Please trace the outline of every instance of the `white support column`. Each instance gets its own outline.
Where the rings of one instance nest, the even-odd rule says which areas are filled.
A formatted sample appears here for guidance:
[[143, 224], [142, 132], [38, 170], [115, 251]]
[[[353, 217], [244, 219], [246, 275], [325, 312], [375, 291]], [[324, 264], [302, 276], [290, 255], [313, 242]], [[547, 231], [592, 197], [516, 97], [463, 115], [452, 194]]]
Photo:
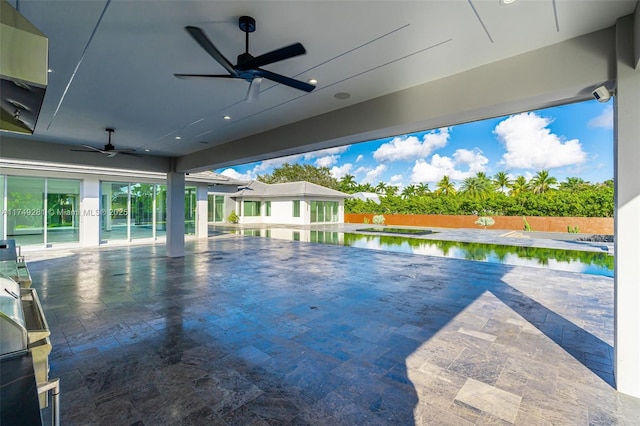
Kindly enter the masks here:
[[198, 184], [196, 197], [197, 207], [196, 218], [197, 222], [196, 227], [196, 234], [197, 238], [208, 238], [208, 188], [207, 184]]
[[185, 246], [184, 236], [185, 228], [184, 218], [185, 214], [185, 174], [171, 171], [167, 173], [167, 216], [166, 220], [167, 224], [166, 237], [166, 253], [168, 257], [183, 257]]
[[640, 70], [636, 68], [632, 44], [633, 22], [632, 15], [618, 20], [616, 28], [617, 84], [617, 95], [615, 99], [615, 175], [616, 195], [615, 245], [615, 372], [617, 389], [621, 392], [640, 398], [640, 261], [640, 161], [640, 81]]
[[81, 197], [78, 215], [79, 224], [80, 242], [83, 247], [100, 246], [100, 216], [103, 212], [100, 211], [100, 183], [99, 179], [92, 177], [87, 177], [82, 181]]

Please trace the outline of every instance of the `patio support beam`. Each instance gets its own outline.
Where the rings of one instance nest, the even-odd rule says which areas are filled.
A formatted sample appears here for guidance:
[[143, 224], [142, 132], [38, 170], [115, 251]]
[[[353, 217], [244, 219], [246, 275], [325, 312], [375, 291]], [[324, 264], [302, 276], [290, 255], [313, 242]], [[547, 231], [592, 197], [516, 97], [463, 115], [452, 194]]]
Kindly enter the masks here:
[[[619, 391], [640, 398], [640, 261], [640, 171], [640, 113], [640, 71], [634, 57], [633, 38], [634, 16], [628, 16], [618, 20], [616, 30], [617, 82], [617, 94], [615, 98], [615, 185], [616, 189], [615, 200], [616, 206], [615, 229], [615, 338], [614, 346], [616, 386]], [[635, 13], [636, 25], [640, 25]]]
[[184, 233], [185, 231], [185, 174], [171, 171], [167, 175], [167, 211], [166, 224], [167, 228], [166, 233], [166, 253], [168, 257], [184, 257], [185, 249]]

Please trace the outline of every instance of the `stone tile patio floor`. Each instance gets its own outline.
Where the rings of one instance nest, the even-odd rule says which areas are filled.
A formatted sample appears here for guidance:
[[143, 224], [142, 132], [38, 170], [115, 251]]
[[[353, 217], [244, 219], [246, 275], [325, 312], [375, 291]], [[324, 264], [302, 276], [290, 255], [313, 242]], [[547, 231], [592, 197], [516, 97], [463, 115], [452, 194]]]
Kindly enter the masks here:
[[446, 425], [489, 424], [546, 425], [640, 425], [640, 400], [618, 393], [613, 387], [613, 279], [605, 277], [337, 246], [221, 234], [205, 240], [187, 240], [185, 258], [167, 259], [163, 243], [86, 249], [53, 249], [25, 253], [52, 332], [51, 377], [61, 378], [61, 418], [64, 425], [327, 425]]

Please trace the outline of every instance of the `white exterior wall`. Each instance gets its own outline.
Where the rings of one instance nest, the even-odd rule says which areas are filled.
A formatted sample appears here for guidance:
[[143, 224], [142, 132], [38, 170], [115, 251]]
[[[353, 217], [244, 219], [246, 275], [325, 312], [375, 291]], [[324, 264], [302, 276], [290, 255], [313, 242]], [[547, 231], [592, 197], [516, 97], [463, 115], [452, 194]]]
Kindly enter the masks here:
[[[81, 183], [80, 194], [80, 212], [85, 212], [89, 211], [98, 212], [102, 212], [100, 204], [100, 180], [95, 177], [85, 178]], [[87, 247], [96, 246], [100, 244], [100, 215], [92, 215], [80, 214], [79, 221], [80, 245]]]
[[[329, 201], [333, 202], [338, 201], [338, 222], [319, 222], [322, 223], [344, 223], [344, 200], [327, 199], [317, 198], [303, 198], [276, 198], [271, 200], [271, 216], [266, 216], [266, 201], [270, 201], [263, 199], [259, 200], [247, 198], [237, 202], [240, 203], [247, 201], [261, 201], [261, 216], [244, 216], [244, 210], [240, 216], [240, 224], [279, 224], [302, 225], [307, 225], [311, 224], [311, 201]], [[300, 217], [293, 217], [293, 200], [300, 200]]]
[[[619, 20], [617, 26], [617, 96], [615, 96], [615, 127], [614, 131], [615, 147], [615, 200], [616, 206], [615, 229], [615, 335], [614, 340], [616, 385], [619, 391], [640, 398], [640, 261], [640, 182], [640, 115], [640, 69], [635, 68], [636, 62], [632, 53], [632, 43], [633, 19], [627, 17]], [[640, 28], [636, 27], [636, 31], [640, 32]], [[636, 20], [636, 26], [640, 25]]]
[[196, 201], [197, 205], [196, 210], [196, 238], [208, 238], [208, 189], [207, 184], [197, 183]]
[[[105, 219], [105, 225], [109, 227], [110, 215], [104, 213], [111, 209], [111, 205], [101, 205], [103, 192], [101, 186], [101, 182], [119, 182], [153, 184], [167, 184], [166, 180], [160, 177], [150, 177], [146, 172], [112, 173], [103, 170], [95, 171], [89, 170], [85, 173], [78, 171], [72, 171], [71, 167], [59, 164], [49, 164], [41, 163], [36, 166], [31, 165], [27, 162], [13, 162], [9, 164], [9, 160], [0, 159], [1, 168], [0, 174], [7, 176], [14, 176], [56, 179], [67, 179], [80, 181], [80, 197], [78, 217], [79, 227], [79, 245], [86, 247], [93, 247], [101, 245], [101, 219]], [[208, 237], [208, 187], [206, 183], [196, 182], [186, 182], [186, 185], [197, 187], [197, 212], [196, 235], [199, 239]], [[236, 203], [227, 196], [237, 191], [237, 186], [228, 186], [220, 185], [210, 187], [216, 189], [216, 195], [225, 196], [225, 219], [236, 207]], [[54, 243], [49, 245], [57, 246], [64, 243]], [[106, 203], [110, 202], [109, 196]], [[165, 237], [157, 237], [161, 240]], [[120, 240], [121, 243], [128, 240]]]

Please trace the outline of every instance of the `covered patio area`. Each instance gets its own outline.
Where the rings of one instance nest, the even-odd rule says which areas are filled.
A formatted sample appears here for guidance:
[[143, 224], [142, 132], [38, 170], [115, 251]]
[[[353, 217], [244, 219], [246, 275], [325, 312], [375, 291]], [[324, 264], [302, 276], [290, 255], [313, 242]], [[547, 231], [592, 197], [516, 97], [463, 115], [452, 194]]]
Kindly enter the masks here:
[[640, 416], [640, 400], [616, 392], [613, 381], [614, 283], [611, 278], [522, 267], [218, 233], [206, 239], [186, 241], [187, 257], [167, 258], [164, 244], [53, 250], [28, 253], [29, 266], [52, 331], [51, 377], [61, 377], [62, 423], [67, 425], [110, 424], [162, 425], [187, 424], [346, 424], [521, 424], [634, 424]]

